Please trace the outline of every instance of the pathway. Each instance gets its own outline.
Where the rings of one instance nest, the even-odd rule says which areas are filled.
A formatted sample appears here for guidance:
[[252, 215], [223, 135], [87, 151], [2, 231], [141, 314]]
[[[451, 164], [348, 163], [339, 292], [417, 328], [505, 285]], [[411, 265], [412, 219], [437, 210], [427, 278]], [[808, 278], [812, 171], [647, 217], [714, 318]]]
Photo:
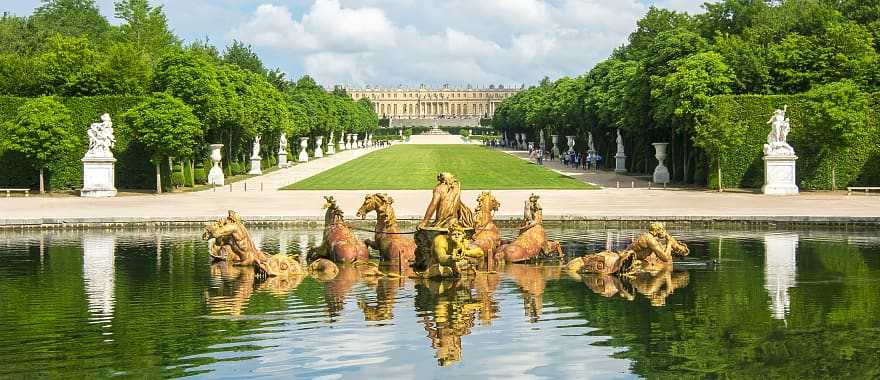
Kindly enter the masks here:
[[[238, 191], [244, 191], [245, 187], [249, 191], [279, 191], [280, 188], [299, 181], [325, 171], [342, 164], [383, 148], [374, 147], [351, 150], [345, 150], [332, 155], [326, 155], [322, 158], [318, 159], [313, 159], [305, 163], [295, 163], [295, 165], [287, 168], [281, 169], [262, 175], [254, 177], [231, 184], [233, 192]], [[219, 188], [206, 190], [201, 193], [221, 191]], [[230, 185], [226, 185], [222, 190], [229, 191]], [[295, 159], [297, 154], [290, 155]]]
[[[278, 188], [352, 160], [379, 148], [342, 151], [336, 155], [249, 179], [247, 192], [243, 191], [244, 183], [235, 183], [230, 192], [228, 187], [193, 193], [127, 196], [100, 199], [73, 197], [28, 197], [0, 198], [0, 225], [55, 225], [67, 223], [205, 222], [224, 215], [228, 209], [238, 210], [247, 220], [320, 220], [325, 195], [333, 195], [349, 218], [353, 217], [365, 194], [376, 190], [336, 191], [279, 191]], [[880, 224], [880, 195], [846, 195], [839, 193], [805, 193], [791, 197], [776, 197], [750, 193], [722, 193], [700, 190], [667, 190], [625, 187], [617, 189], [612, 185], [619, 178], [632, 178], [605, 172], [578, 172], [547, 161], [547, 167], [606, 187], [599, 190], [500, 190], [492, 192], [501, 202], [498, 219], [521, 218], [523, 203], [532, 191], [540, 195], [546, 219], [635, 220], [717, 220], [731, 219], [763, 221], [853, 221]], [[420, 218], [432, 194], [429, 190], [383, 190], [395, 198], [394, 206], [400, 219]], [[472, 206], [480, 191], [465, 190], [461, 199]], [[521, 157], [524, 152], [510, 152]]]
[[[567, 167], [557, 160], [545, 160], [542, 165], [548, 169], [552, 170], [564, 175], [592, 184], [608, 188], [617, 188], [618, 186], [622, 188], [648, 188], [651, 180], [651, 176], [635, 176], [623, 174], [619, 174], [612, 171], [589, 171], [577, 168]], [[528, 151], [512, 150], [506, 147], [501, 148], [506, 153], [510, 154], [525, 160], [530, 160], [528, 156]]]

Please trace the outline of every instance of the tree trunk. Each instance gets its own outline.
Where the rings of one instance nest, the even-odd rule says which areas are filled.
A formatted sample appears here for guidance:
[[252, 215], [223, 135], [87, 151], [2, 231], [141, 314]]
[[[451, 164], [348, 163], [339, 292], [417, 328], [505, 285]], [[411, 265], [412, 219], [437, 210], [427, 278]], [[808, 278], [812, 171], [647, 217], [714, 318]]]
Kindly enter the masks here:
[[161, 180], [160, 168], [160, 164], [161, 160], [156, 160], [159, 161], [155, 164], [156, 170], [156, 193], [161, 195], [162, 191]]
[[195, 188], [194, 171], [194, 160], [190, 159], [189, 161], [190, 167], [190, 175], [191, 187]]
[[721, 165], [721, 160], [720, 155], [717, 161], [717, 166], [718, 182], [719, 192], [723, 192], [722, 172]]
[[683, 183], [689, 183], [688, 171], [689, 167], [690, 151], [689, 152], [687, 133], [684, 133], [683, 136], [683, 149], [682, 147], [684, 157], [683, 164]]
[[835, 191], [836, 189], [836, 160], [834, 160], [832, 164], [832, 189], [830, 190]]
[[40, 166], [39, 173], [39, 190], [41, 194], [45, 194], [44, 177], [44, 168]]

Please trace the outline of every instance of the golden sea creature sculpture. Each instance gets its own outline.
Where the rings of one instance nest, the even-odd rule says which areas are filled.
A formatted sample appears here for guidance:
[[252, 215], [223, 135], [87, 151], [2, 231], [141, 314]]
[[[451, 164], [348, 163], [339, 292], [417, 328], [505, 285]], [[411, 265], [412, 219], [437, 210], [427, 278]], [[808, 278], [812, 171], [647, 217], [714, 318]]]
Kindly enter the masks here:
[[259, 276], [266, 276], [270, 277], [300, 275], [306, 274], [299, 262], [284, 254], [268, 255], [259, 250], [254, 243], [239, 214], [229, 209], [227, 217], [206, 226], [203, 235], [204, 240], [213, 240], [210, 246], [210, 255], [214, 261], [228, 261], [241, 266], [254, 266]]
[[649, 273], [658, 273], [663, 270], [672, 268], [673, 253], [683, 256], [689, 255], [689, 250], [686, 244], [678, 242], [674, 237], [668, 234], [663, 224], [655, 221], [650, 226], [648, 231], [640, 235], [625, 249], [619, 252], [605, 251], [599, 253], [586, 255], [572, 260], [566, 265], [567, 270], [582, 273], [612, 274], [617, 273], [628, 274], [644, 272]]

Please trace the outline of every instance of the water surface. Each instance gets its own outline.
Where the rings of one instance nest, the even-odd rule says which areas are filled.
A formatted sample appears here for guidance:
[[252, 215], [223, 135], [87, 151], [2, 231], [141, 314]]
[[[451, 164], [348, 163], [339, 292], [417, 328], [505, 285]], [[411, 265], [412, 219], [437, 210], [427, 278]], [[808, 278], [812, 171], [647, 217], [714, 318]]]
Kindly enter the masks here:
[[[314, 378], [635, 378], [639, 377], [832, 378], [879, 378], [880, 374], [880, 242], [876, 232], [671, 230], [691, 247], [692, 255], [667, 277], [627, 279], [571, 276], [554, 265], [509, 265], [498, 273], [460, 281], [416, 281], [411, 279], [365, 278], [353, 268], [344, 268], [333, 280], [308, 277], [286, 281], [255, 281], [250, 269], [211, 265], [199, 229], [150, 229], [146, 230], [0, 231], [0, 363], [0, 377], [178, 377], [241, 378], [245, 377]], [[639, 231], [553, 227], [547, 231], [571, 254], [625, 246]], [[251, 228], [254, 238], [265, 251], [296, 253], [320, 243], [320, 229]]]

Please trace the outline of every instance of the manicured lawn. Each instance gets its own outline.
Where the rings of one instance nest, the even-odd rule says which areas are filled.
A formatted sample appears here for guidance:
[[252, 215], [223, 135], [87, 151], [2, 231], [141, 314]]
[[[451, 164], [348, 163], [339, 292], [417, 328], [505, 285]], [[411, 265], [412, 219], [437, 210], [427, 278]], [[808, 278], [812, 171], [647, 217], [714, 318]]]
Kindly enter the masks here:
[[552, 171], [499, 151], [472, 145], [398, 145], [367, 155], [283, 188], [287, 190], [382, 190], [431, 189], [436, 183], [437, 173], [445, 171], [454, 174], [462, 184], [463, 189], [592, 189], [596, 187]]

